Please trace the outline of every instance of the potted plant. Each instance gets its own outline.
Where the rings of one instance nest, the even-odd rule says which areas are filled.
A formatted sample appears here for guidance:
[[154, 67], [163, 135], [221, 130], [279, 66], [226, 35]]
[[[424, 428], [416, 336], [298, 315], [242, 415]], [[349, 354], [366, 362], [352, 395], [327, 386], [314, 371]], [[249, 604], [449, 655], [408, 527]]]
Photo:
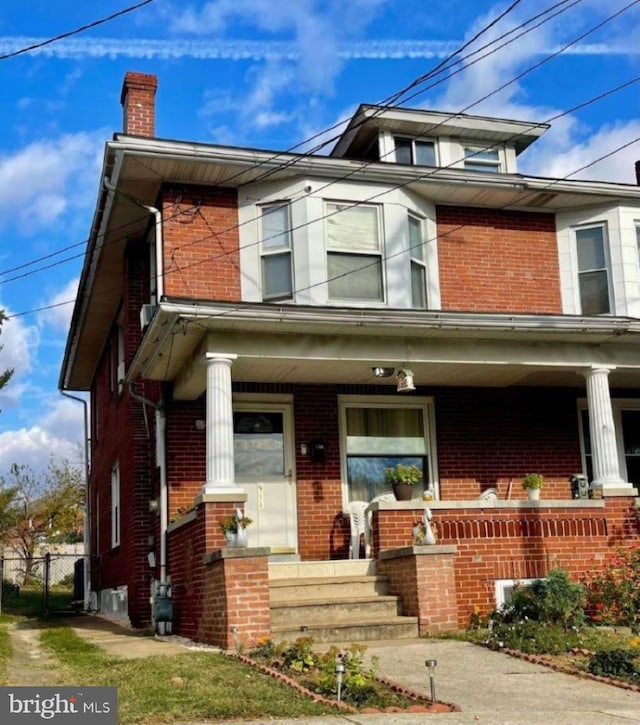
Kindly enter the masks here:
[[248, 536], [247, 527], [252, 523], [252, 519], [246, 516], [237, 508], [235, 513], [219, 520], [219, 526], [224, 535], [229, 547], [246, 547], [248, 544]]
[[386, 483], [391, 485], [395, 496], [397, 500], [411, 500], [413, 496], [413, 488], [422, 478], [422, 473], [416, 465], [407, 465], [399, 463], [392, 467], [385, 468], [385, 479]]
[[526, 473], [522, 480], [522, 486], [526, 491], [529, 500], [539, 500], [540, 492], [543, 482], [543, 478], [542, 474], [536, 473]]

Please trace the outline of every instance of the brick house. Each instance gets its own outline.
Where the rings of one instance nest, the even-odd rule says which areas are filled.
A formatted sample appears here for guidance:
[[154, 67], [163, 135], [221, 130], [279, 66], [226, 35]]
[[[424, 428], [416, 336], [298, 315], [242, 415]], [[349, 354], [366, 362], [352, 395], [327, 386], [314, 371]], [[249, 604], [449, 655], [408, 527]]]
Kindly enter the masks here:
[[[61, 374], [61, 389], [91, 392], [90, 554], [92, 587], [99, 610], [143, 627], [152, 621], [157, 586], [171, 583], [173, 631], [227, 647], [285, 630], [292, 611], [277, 606], [286, 585], [304, 578], [311, 608], [299, 628], [310, 631], [323, 610], [321, 576], [354, 599], [359, 579], [382, 574], [405, 619], [422, 633], [463, 626], [472, 611], [490, 611], [514, 580], [541, 577], [555, 565], [577, 574], [601, 563], [612, 545], [639, 537], [635, 486], [640, 483], [640, 186], [531, 177], [517, 173], [517, 156], [546, 131], [544, 124], [405, 109], [361, 105], [328, 157], [158, 139], [155, 135], [155, 76], [128, 72], [123, 85], [124, 131], [106, 144], [100, 188]], [[385, 492], [384, 468], [400, 461], [417, 464], [425, 475], [411, 502], [379, 501], [371, 505], [372, 559], [350, 560], [349, 501], [370, 501]], [[217, 521], [240, 507], [253, 521], [248, 549], [227, 549]], [[412, 528], [423, 512], [422, 491], [430, 488], [438, 545], [413, 547]], [[529, 504], [519, 481], [530, 470], [544, 474], [542, 501]], [[570, 476], [587, 474], [592, 497], [573, 499]], [[403, 389], [396, 374], [407, 369], [413, 377]], [[364, 634], [343, 629], [342, 638]]]

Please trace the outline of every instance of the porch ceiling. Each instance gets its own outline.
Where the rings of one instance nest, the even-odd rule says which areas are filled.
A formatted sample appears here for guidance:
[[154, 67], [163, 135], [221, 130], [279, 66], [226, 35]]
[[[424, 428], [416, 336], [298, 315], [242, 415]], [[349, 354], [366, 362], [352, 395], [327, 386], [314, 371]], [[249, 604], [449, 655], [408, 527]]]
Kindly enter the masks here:
[[[161, 305], [126, 376], [132, 380], [138, 375], [157, 380], [173, 381], [176, 399], [197, 399], [206, 389], [206, 371], [203, 362], [206, 353], [238, 355], [231, 368], [234, 382], [330, 384], [346, 384], [396, 387], [395, 377], [376, 378], [371, 367], [411, 368], [418, 386], [562, 386], [583, 388], [586, 383], [581, 371], [596, 364], [616, 366], [610, 377], [611, 387], [637, 388], [640, 383], [640, 333], [618, 331], [617, 343], [611, 342], [616, 320], [593, 319], [593, 328], [584, 319], [570, 330], [554, 330], [550, 318], [540, 318], [537, 326], [525, 328], [526, 318], [510, 317], [512, 327], [489, 328], [487, 316], [477, 316], [477, 326], [452, 324], [451, 315], [424, 312], [422, 326], [410, 326], [416, 311], [385, 315], [378, 313], [379, 321], [355, 325], [358, 314], [350, 311], [340, 325], [332, 316], [340, 317], [342, 310], [306, 310], [306, 319], [288, 319], [302, 311], [253, 305], [238, 319], [238, 307], [209, 309], [208, 317], [192, 307], [189, 315], [181, 305]], [[442, 318], [440, 328], [433, 323], [436, 317]]]

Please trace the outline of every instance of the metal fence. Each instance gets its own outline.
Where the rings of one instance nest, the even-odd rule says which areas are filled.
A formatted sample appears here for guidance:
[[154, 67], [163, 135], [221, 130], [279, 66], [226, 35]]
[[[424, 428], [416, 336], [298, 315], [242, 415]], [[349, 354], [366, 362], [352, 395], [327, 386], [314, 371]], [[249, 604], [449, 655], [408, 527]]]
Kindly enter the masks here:
[[0, 601], [1, 610], [14, 608], [18, 609], [27, 608], [31, 613], [47, 615], [53, 610], [72, 608], [82, 609], [84, 596], [84, 586], [85, 556], [74, 553], [47, 552], [42, 555], [36, 556], [29, 559], [18, 556], [0, 556], [0, 578], [2, 582]]

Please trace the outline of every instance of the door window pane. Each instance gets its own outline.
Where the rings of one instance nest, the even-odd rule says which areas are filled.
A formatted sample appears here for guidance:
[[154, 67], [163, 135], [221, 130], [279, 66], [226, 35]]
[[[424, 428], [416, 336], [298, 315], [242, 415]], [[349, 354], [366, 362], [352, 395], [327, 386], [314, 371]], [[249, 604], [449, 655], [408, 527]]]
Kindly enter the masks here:
[[248, 477], [252, 478], [273, 476], [282, 477], [285, 473], [283, 414], [278, 412], [241, 411], [233, 413], [234, 429], [234, 448], [235, 474], [237, 478]]

